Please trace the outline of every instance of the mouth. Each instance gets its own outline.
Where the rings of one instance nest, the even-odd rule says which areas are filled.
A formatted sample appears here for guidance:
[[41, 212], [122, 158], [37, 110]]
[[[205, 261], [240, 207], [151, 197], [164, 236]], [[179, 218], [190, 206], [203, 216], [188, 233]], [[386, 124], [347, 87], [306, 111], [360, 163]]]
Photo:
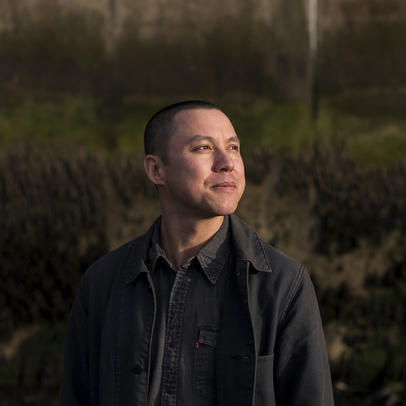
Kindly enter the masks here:
[[234, 182], [220, 182], [222, 183], [215, 184], [213, 187], [217, 189], [224, 190], [233, 190], [237, 187], [236, 186]]

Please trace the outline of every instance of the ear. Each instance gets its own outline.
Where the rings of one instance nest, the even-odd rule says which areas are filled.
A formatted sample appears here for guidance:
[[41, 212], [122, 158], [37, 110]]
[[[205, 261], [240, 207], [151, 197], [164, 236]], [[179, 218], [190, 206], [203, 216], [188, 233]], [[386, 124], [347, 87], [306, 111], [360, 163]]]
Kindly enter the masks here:
[[162, 161], [156, 156], [150, 154], [145, 157], [144, 162], [144, 167], [147, 175], [150, 180], [156, 185], [164, 185], [163, 171], [162, 169], [163, 165]]

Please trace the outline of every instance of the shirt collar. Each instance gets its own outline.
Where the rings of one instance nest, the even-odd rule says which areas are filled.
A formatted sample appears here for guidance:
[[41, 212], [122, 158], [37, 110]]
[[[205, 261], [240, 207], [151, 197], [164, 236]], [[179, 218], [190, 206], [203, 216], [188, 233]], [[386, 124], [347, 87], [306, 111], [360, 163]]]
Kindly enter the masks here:
[[[224, 267], [232, 249], [230, 232], [229, 229], [229, 220], [226, 215], [220, 228], [209, 241], [197, 254], [185, 261], [183, 265], [190, 264], [195, 257], [200, 265], [205, 275], [212, 284], [216, 284], [219, 276]], [[155, 225], [148, 252], [147, 266], [151, 273], [153, 273], [160, 257], [172, 270], [173, 268], [166, 256], [161, 244], [160, 237], [160, 229], [161, 221], [159, 220]]]
[[203, 271], [212, 284], [216, 284], [217, 280], [223, 269], [228, 259], [230, 253], [232, 249], [230, 232], [229, 227], [229, 220], [228, 216], [225, 216], [221, 227], [209, 241], [196, 255]]
[[[257, 234], [239, 218], [232, 213], [229, 217], [229, 229], [231, 244], [234, 249], [236, 257], [240, 260], [245, 262], [249, 262], [256, 270], [264, 272], [272, 272], [271, 267], [261, 241]], [[134, 281], [141, 272], [148, 272], [147, 261], [150, 244], [153, 233], [160, 222], [160, 216], [145, 234], [134, 241], [126, 266], [126, 283], [130, 283]]]

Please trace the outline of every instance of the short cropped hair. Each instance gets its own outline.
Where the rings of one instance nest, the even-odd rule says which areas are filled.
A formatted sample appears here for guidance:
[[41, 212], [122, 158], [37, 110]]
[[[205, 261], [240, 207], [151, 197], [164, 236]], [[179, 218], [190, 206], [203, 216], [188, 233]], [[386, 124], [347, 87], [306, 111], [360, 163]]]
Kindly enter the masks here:
[[221, 109], [208, 101], [190, 100], [192, 101], [185, 101], [170, 105], [158, 111], [149, 121], [145, 129], [144, 136], [144, 145], [145, 155], [151, 154], [159, 157], [166, 166], [168, 163], [168, 144], [171, 137], [176, 130], [175, 123], [173, 119], [176, 114], [182, 111], [189, 110], [212, 110], [212, 109], [221, 111]]

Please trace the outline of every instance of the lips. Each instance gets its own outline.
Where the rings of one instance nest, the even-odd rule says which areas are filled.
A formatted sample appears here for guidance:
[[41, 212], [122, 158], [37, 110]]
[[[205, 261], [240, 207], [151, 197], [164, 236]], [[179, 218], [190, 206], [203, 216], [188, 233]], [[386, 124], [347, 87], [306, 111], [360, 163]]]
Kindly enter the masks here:
[[221, 182], [216, 184], [212, 186], [216, 188], [227, 189], [234, 189], [236, 187], [235, 182]]

